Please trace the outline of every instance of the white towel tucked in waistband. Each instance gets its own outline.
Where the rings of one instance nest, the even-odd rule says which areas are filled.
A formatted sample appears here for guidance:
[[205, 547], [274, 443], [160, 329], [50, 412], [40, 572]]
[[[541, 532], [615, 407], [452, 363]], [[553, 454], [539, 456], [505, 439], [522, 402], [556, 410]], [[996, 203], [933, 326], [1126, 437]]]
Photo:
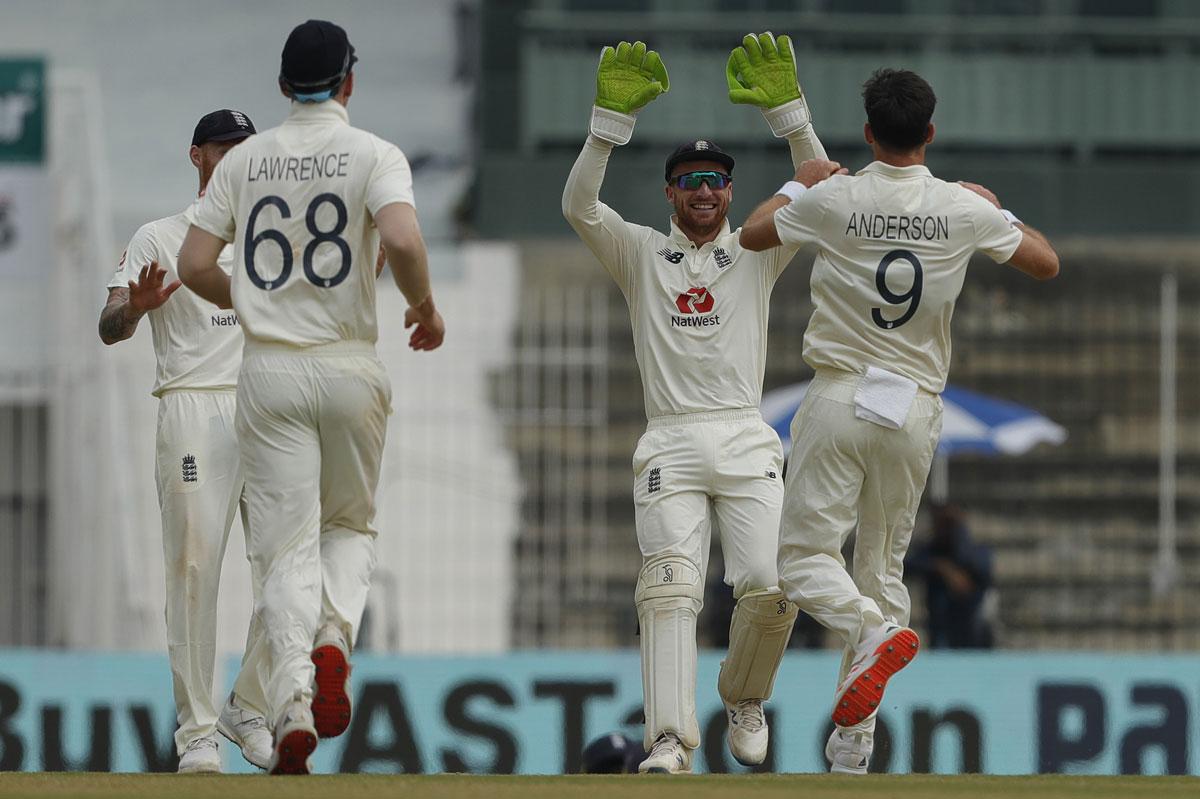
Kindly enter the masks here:
[[907, 377], [872, 366], [868, 366], [854, 397], [856, 417], [890, 429], [898, 429], [904, 426], [918, 388], [917, 383]]

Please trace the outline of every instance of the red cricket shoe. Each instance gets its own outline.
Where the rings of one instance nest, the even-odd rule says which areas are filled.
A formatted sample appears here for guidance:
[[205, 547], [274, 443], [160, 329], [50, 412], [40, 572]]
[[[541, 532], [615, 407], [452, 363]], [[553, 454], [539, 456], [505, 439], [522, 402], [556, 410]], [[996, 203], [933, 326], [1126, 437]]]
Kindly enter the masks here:
[[838, 690], [832, 717], [836, 725], [848, 727], [862, 722], [879, 709], [888, 680], [916, 657], [920, 644], [918, 635], [910, 628], [886, 624], [880, 631], [861, 643], [850, 671]]
[[276, 725], [274, 750], [268, 766], [268, 773], [274, 775], [306, 775], [312, 772], [308, 757], [317, 749], [317, 733], [313, 725], [313, 717], [304, 701], [298, 697], [289, 706]]
[[339, 629], [327, 624], [318, 633], [311, 658], [316, 670], [315, 677], [316, 691], [311, 705], [317, 734], [322, 738], [332, 738], [340, 735], [348, 728], [351, 717], [351, 707], [349, 647]]

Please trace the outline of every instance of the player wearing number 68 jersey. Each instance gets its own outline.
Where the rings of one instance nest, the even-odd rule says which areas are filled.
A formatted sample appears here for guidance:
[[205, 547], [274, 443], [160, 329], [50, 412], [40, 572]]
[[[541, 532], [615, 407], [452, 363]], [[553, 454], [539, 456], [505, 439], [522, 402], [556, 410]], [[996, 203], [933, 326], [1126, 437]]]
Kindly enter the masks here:
[[[930, 85], [910, 71], [878, 70], [865, 85], [866, 137], [876, 160], [852, 177], [830, 162], [807, 161], [776, 195], [758, 207], [741, 231], [741, 245], [753, 250], [810, 243], [819, 247], [810, 283], [814, 310], [805, 335], [803, 357], [817, 372], [791, 426], [793, 446], [786, 479], [779, 552], [780, 584], [791, 601], [842, 637], [846, 648], [834, 704], [835, 729], [825, 750], [834, 772], [867, 773], [875, 719], [888, 678], [914, 658], [920, 641], [907, 625], [911, 603], [902, 579], [902, 563], [941, 428], [941, 400], [950, 362], [950, 322], [971, 256], [978, 251], [1042, 280], [1058, 274], [1058, 257], [1046, 238], [1001, 209], [993, 193], [979, 186], [935, 179], [924, 165], [926, 145], [933, 140], [932, 115], [936, 100]], [[852, 578], [840, 553], [846, 538], [857, 529]]]
[[[399, 148], [349, 124], [346, 107], [353, 91], [355, 54], [344, 30], [330, 22], [310, 20], [291, 31], [283, 50], [279, 88], [293, 102], [285, 123], [255, 137], [219, 166], [197, 211], [180, 256], [180, 278], [205, 299], [238, 311], [246, 341], [238, 387], [236, 420], [251, 515], [250, 559], [262, 585], [262, 610], [273, 660], [266, 694], [276, 733], [271, 773], [305, 773], [318, 738], [339, 735], [350, 724], [349, 658], [360, 624], [375, 560], [375, 499], [392, 389], [376, 353], [376, 255], [381, 240], [396, 281], [409, 303], [405, 319], [413, 349], [430, 350], [441, 345], [445, 327], [433, 304], [425, 250], [415, 215], [410, 167]], [[231, 281], [216, 265], [217, 252], [231, 240], [236, 260]]]

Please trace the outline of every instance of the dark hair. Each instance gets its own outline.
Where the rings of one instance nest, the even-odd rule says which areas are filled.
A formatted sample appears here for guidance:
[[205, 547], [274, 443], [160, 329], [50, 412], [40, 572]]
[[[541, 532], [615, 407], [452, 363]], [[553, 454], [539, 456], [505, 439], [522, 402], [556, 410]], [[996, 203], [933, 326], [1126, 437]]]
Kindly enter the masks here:
[[876, 70], [863, 87], [864, 108], [874, 137], [886, 149], [902, 151], [914, 150], [925, 142], [928, 128], [936, 103], [936, 97], [931, 86], [917, 74], [907, 70], [885, 69]]

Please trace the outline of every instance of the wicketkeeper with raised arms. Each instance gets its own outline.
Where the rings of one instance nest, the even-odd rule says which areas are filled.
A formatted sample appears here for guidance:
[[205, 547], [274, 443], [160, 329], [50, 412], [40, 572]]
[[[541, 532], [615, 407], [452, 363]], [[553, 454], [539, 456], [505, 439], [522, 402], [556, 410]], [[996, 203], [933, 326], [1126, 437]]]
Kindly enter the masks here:
[[[768, 698], [797, 613], [777, 588], [776, 549], [782, 494], [782, 459], [779, 439], [758, 413], [765, 364], [769, 299], [775, 282], [796, 251], [790, 247], [757, 254], [743, 249], [725, 217], [732, 197], [733, 158], [709, 139], [694, 139], [679, 146], [665, 161], [665, 196], [674, 211], [667, 233], [627, 222], [598, 197], [612, 147], [628, 143], [642, 107], [669, 88], [668, 74], [658, 54], [640, 42], [602, 49], [590, 133], [568, 179], [563, 196], [564, 216], [619, 286], [628, 303], [649, 424], [633, 456], [637, 536], [644, 561], [634, 594], [640, 622], [647, 758], [638, 769], [643, 772], [689, 773], [700, 736], [695, 710], [696, 620], [701, 607], [712, 520], [718, 522], [727, 574], [736, 598], [728, 651], [717, 685], [728, 714], [730, 750], [742, 764], [763, 763], [769, 740], [762, 704]], [[730, 100], [759, 107], [776, 135], [788, 139], [794, 165], [826, 155], [813, 131], [798, 80], [789, 38], [748, 34], [727, 65]]]

